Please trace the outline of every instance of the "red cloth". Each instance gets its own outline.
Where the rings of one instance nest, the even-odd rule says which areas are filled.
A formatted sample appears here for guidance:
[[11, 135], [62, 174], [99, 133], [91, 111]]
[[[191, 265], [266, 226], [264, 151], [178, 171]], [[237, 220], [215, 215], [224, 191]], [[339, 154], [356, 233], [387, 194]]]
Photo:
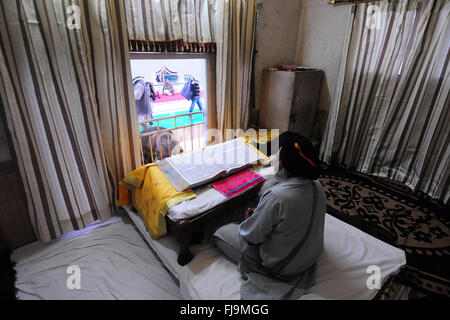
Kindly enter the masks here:
[[219, 181], [211, 185], [215, 189], [228, 198], [231, 198], [242, 193], [251, 188], [259, 183], [265, 179], [261, 176], [252, 172], [251, 169], [247, 169], [240, 172]]

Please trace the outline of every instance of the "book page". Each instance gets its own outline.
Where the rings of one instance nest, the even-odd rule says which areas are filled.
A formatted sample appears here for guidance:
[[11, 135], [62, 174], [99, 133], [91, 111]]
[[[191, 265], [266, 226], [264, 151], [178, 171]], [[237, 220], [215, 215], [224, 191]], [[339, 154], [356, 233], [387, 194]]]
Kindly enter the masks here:
[[214, 162], [222, 166], [223, 169], [227, 172], [234, 169], [240, 168], [246, 165], [255, 163], [262, 158], [261, 156], [246, 144], [243, 140], [239, 139], [235, 139], [230, 141], [220, 144], [206, 148], [205, 152], [208, 158], [214, 159]]
[[193, 185], [198, 183], [209, 179], [218, 175], [225, 170], [223, 167], [212, 160], [204, 153], [204, 150], [197, 150], [184, 155], [169, 158], [169, 160], [172, 165], [183, 177], [189, 185]]
[[194, 187], [212, 180], [223, 173], [230, 173], [230, 171], [243, 168], [249, 164], [255, 163], [262, 158], [259, 154], [252, 149], [241, 139], [236, 139], [230, 141], [191, 152], [170, 157], [158, 162], [157, 164], [167, 178], [178, 191], [183, 191], [189, 188]]

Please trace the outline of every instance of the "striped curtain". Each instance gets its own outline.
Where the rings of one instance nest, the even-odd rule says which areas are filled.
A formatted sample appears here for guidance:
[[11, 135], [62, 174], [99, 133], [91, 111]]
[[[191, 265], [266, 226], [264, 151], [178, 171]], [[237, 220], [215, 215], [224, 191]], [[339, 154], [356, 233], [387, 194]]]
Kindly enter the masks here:
[[82, 11], [85, 12], [86, 30], [85, 38], [89, 40], [91, 51], [85, 53], [92, 57], [93, 69], [100, 122], [100, 127], [108, 165], [111, 171], [115, 185], [129, 173], [141, 165], [139, 141], [139, 131], [134, 97], [128, 46], [127, 24], [125, 18], [125, 9], [121, 0], [84, 0], [81, 4]]
[[213, 42], [212, 23], [209, 8], [209, 0], [127, 0], [125, 3], [126, 17], [128, 22], [128, 33], [130, 40], [130, 51], [158, 52], [215, 52], [215, 43]]
[[321, 150], [321, 158], [328, 163], [333, 162], [361, 172], [390, 178], [403, 183], [434, 198], [449, 202], [450, 152], [450, 117], [449, 108], [450, 79], [449, 54], [450, 32], [449, 18], [450, 0], [416, 1], [384, 1], [374, 4], [362, 4], [354, 7], [348, 24], [347, 41], [337, 85]]
[[[127, 97], [128, 82], [127, 65], [126, 30], [120, 34], [120, 1], [9, 0], [0, 2], [0, 94], [18, 158], [18, 162], [27, 196], [30, 218], [38, 237], [45, 242], [69, 231], [82, 229], [95, 220], [110, 218], [115, 202], [115, 181], [122, 178], [126, 173], [136, 167], [137, 161], [133, 156], [138, 145], [131, 135], [135, 107], [130, 107]], [[69, 28], [69, 22], [74, 23], [69, 15], [76, 11], [67, 9], [76, 4], [80, 14], [79, 27]]]

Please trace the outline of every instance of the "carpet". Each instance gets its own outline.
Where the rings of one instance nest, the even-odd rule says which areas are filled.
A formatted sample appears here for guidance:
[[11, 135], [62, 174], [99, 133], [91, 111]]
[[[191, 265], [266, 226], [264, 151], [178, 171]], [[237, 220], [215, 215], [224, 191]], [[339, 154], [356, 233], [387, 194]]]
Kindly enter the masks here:
[[390, 180], [366, 175], [348, 171], [341, 168], [328, 168], [320, 178], [328, 199], [327, 212], [336, 217], [379, 239], [399, 248], [406, 252], [407, 264], [399, 276], [403, 283], [428, 294], [450, 297], [450, 208], [426, 197], [422, 194], [412, 192], [407, 188]]

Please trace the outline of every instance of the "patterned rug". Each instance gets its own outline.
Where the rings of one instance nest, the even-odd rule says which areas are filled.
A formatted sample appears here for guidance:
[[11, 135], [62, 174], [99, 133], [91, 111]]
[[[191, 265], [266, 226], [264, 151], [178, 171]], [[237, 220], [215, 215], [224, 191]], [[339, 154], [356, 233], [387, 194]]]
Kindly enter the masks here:
[[450, 208], [426, 198], [420, 194], [415, 194], [398, 184], [389, 180], [347, 171], [339, 168], [327, 169], [320, 179], [323, 185], [328, 198], [328, 205], [327, 212], [373, 236], [405, 251], [407, 260], [407, 265], [402, 271], [399, 276], [402, 282], [409, 286], [426, 294], [450, 297]]

